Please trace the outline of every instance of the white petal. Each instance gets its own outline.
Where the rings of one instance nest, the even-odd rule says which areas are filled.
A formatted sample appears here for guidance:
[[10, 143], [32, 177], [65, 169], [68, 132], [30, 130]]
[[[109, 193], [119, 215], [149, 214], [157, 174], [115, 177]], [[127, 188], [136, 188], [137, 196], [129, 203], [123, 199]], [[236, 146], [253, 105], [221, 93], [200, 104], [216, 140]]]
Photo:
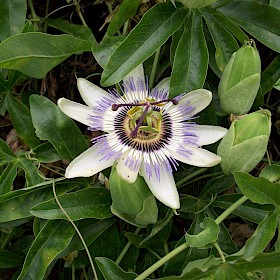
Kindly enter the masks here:
[[137, 159], [133, 154], [131, 149], [130, 149], [123, 153], [118, 162], [116, 167], [117, 173], [122, 179], [128, 181], [126, 182], [132, 183], [136, 181], [138, 175], [142, 160], [142, 158]]
[[94, 84], [82, 78], [78, 78], [77, 81], [77, 86], [82, 98], [87, 105], [91, 107], [95, 106], [96, 105], [96, 101], [100, 100], [103, 97], [108, 96], [108, 92], [107, 92]]
[[64, 98], [60, 98], [57, 103], [62, 112], [70, 117], [75, 120], [88, 126], [90, 126], [91, 122], [89, 118], [90, 118], [90, 114], [92, 113], [92, 109], [90, 107], [74, 102]]
[[123, 78], [123, 83], [126, 84], [131, 78], [135, 81], [138, 81], [138, 79], [145, 81], [144, 71], [143, 64], [140, 64]]
[[221, 162], [221, 157], [215, 154], [204, 149], [191, 146], [184, 146], [184, 148], [190, 152], [190, 153], [185, 156], [181, 153], [178, 151], [171, 150], [167, 149], [173, 158], [179, 161], [186, 163], [190, 165], [201, 167], [211, 167], [216, 165]]
[[203, 89], [198, 89], [193, 91], [192, 91], [179, 99], [179, 103], [176, 105], [171, 104], [168, 108], [168, 113], [172, 110], [176, 112], [180, 107], [194, 107], [194, 109], [193, 110], [189, 112], [188, 117], [191, 117], [195, 115], [199, 112], [206, 108], [210, 103], [212, 99], [212, 94], [210, 91]]
[[89, 177], [111, 166], [112, 166], [115, 161], [114, 156], [110, 159], [103, 159], [104, 155], [100, 155], [99, 153], [99, 149], [94, 145], [88, 149], [73, 160], [69, 165], [66, 170], [65, 175], [66, 178], [85, 177]]
[[172, 173], [168, 172], [165, 168], [161, 166], [160, 169], [160, 181], [158, 181], [157, 177], [154, 170], [153, 171], [151, 176], [147, 175], [144, 164], [142, 164], [141, 169], [141, 174], [145, 180], [148, 186], [155, 197], [164, 204], [169, 207], [173, 209], [178, 209], [180, 208], [180, 204], [178, 192], [175, 183]]
[[216, 142], [222, 138], [223, 138], [226, 133], [227, 133], [227, 129], [222, 127], [217, 126], [203, 125], [197, 125], [199, 126], [195, 126], [195, 128], [194, 133], [198, 136], [198, 140], [197, 144], [200, 146], [211, 144]]
[[169, 92], [170, 84], [170, 77], [166, 77], [168, 78], [165, 78], [158, 83], [154, 88], [157, 88], [159, 90], [164, 90]]

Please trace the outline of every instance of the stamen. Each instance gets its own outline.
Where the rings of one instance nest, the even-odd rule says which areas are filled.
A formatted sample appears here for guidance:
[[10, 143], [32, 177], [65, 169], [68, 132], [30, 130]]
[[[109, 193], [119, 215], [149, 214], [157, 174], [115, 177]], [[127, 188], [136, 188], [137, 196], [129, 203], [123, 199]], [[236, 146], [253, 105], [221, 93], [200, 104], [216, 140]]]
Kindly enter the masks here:
[[135, 128], [131, 133], [131, 135], [130, 133], [131, 138], [136, 138], [137, 136], [138, 130], [141, 125], [142, 124], [145, 117], [148, 111], [150, 106], [149, 104], [145, 104], [146, 106], [145, 111], [144, 109], [143, 113], [140, 118]]
[[162, 103], [172, 102], [175, 106], [176, 105], [178, 104], [178, 100], [176, 99], [166, 99], [164, 100], [153, 102], [137, 103], [130, 103], [116, 104], [112, 104], [112, 111], [116, 111], [119, 109], [117, 108], [129, 106], [135, 107], [136, 106], [147, 106], [148, 103], [151, 105], [156, 105]]

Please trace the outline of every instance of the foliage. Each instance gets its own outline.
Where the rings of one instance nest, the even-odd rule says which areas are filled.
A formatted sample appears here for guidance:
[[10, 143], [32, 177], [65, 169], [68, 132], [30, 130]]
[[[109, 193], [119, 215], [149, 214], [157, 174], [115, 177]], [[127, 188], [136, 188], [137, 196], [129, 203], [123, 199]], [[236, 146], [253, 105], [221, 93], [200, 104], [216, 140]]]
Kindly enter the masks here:
[[[1, 130], [0, 149], [0, 279], [75, 279], [75, 276], [110, 280], [117, 279], [220, 279], [280, 279], [280, 246], [279, 223], [280, 188], [279, 147], [275, 139], [280, 132], [279, 113], [280, 55], [280, 7], [277, 0], [159, 1], [104, 1], [72, 0], [59, 6], [58, 1], [40, 1], [2, 0], [0, 4], [0, 98]], [[74, 74], [85, 77], [94, 74], [90, 79], [104, 87], [118, 85], [122, 78], [142, 62], [148, 75], [150, 88], [163, 78], [170, 77], [170, 96], [175, 97], [182, 93], [205, 87], [213, 92], [213, 102], [200, 116], [197, 121], [202, 124], [220, 125], [230, 129], [219, 148], [223, 167], [197, 168], [181, 163], [174, 175], [180, 195], [181, 207], [176, 214], [158, 202], [153, 209], [158, 208], [158, 220], [155, 224], [137, 229], [121, 216], [112, 214], [119, 206], [112, 207], [110, 192], [107, 187], [109, 170], [104, 171], [103, 180], [99, 177], [68, 179], [63, 177], [66, 165], [89, 146], [89, 138], [96, 137], [62, 113], [55, 103], [59, 97], [70, 97], [79, 101]], [[238, 86], [238, 92], [245, 93], [238, 99], [227, 96], [220, 107], [218, 88], [225, 69], [231, 69], [235, 53], [252, 39], [259, 53], [262, 67], [260, 87], [259, 78], [253, 97], [245, 94], [252, 88], [244, 79]], [[245, 241], [237, 243], [233, 225], [249, 227], [255, 232]], [[252, 113], [245, 117], [235, 116], [232, 124], [227, 115], [238, 111], [246, 103], [251, 105], [243, 111]], [[228, 80], [248, 77], [235, 72], [226, 74]], [[118, 181], [118, 193], [122, 190], [122, 182], [116, 178], [110, 178]], [[216, 151], [218, 146], [212, 145], [208, 149]], [[258, 120], [263, 112], [266, 119]], [[235, 110], [230, 111], [233, 99]], [[150, 219], [155, 220], [157, 209]], [[107, 14], [106, 21], [101, 15]], [[259, 137], [264, 137], [260, 145]]]

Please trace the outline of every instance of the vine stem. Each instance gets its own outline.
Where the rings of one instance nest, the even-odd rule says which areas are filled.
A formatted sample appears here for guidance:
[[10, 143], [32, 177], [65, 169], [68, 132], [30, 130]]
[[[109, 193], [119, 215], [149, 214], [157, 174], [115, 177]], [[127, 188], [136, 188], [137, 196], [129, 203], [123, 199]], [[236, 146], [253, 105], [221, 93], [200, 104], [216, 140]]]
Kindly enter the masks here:
[[83, 25], [86, 27], [88, 27], [88, 26], [81, 12], [81, 9], [79, 3], [78, 4], [77, 0], [73, 0], [73, 4], [75, 5], [76, 9], [77, 12]]
[[98, 278], [90, 253], [88, 249], [85, 241], [82, 235], [77, 227], [70, 217], [64, 209], [60, 203], [57, 196], [55, 188], [55, 184], [54, 181], [52, 185], [54, 197], [59, 207], [64, 214], [67, 218], [74, 228], [80, 239], [84, 247], [89, 259], [90, 263], [91, 266], [93, 271], [94, 277], [97, 280], [98, 280]]
[[[132, 243], [130, 242], [132, 241], [128, 241], [124, 248], [123, 249], [115, 262], [118, 266], [119, 265], [125, 255], [130, 247]], [[140, 232], [141, 228], [137, 228], [134, 233], [137, 234]]]
[[158, 48], [156, 52], [155, 51], [155, 55], [153, 63], [151, 72], [149, 82], [149, 88], [153, 88], [153, 87], [155, 76], [156, 71], [158, 63], [160, 52], [161, 48]]
[[[173, 250], [158, 261], [151, 266], [141, 274], [133, 280], [143, 280], [151, 274], [161, 266], [168, 261], [183, 251], [188, 248], [189, 244], [185, 243]], [[217, 218], [215, 220], [216, 224], [218, 225], [224, 220], [238, 207], [242, 204], [248, 199], [246, 196], [243, 196], [235, 202], [227, 209]]]
[[217, 218], [215, 220], [216, 224], [219, 225], [224, 220], [237, 208], [242, 204], [248, 199], [246, 196], [243, 196], [236, 201], [228, 208]]
[[133, 280], [143, 280], [151, 274], [157, 269], [169, 260], [183, 251], [188, 248], [188, 244], [186, 243], [184, 243], [166, 255], [158, 261], [151, 266], [141, 274]]

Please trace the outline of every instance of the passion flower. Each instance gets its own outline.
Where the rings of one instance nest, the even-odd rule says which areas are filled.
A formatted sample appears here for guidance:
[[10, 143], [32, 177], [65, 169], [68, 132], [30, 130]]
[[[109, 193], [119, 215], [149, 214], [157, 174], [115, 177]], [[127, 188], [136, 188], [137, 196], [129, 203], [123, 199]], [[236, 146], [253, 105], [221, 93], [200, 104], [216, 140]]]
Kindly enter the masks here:
[[154, 196], [164, 204], [174, 209], [180, 208], [179, 197], [172, 172], [178, 165], [177, 161], [200, 167], [210, 167], [220, 163], [221, 157], [200, 147], [216, 142], [224, 136], [227, 130], [221, 127], [195, 124], [193, 116], [208, 106], [212, 98], [211, 92], [203, 89], [195, 90], [187, 94], [183, 94], [173, 99], [168, 99], [169, 89], [169, 80], [166, 79], [153, 89], [149, 90], [145, 82], [143, 66], [140, 65], [123, 79], [123, 86], [121, 94], [114, 90], [107, 92], [84, 79], [80, 78], [77, 81], [78, 88], [84, 101], [88, 106], [82, 105], [63, 98], [58, 100], [58, 105], [63, 112], [72, 118], [88, 126], [90, 130], [101, 130], [107, 133], [92, 140], [93, 145], [70, 163], [66, 170], [65, 177], [69, 178], [78, 177], [89, 177], [116, 163], [116, 171], [121, 178], [129, 183], [135, 182], [139, 173], [143, 177]]

